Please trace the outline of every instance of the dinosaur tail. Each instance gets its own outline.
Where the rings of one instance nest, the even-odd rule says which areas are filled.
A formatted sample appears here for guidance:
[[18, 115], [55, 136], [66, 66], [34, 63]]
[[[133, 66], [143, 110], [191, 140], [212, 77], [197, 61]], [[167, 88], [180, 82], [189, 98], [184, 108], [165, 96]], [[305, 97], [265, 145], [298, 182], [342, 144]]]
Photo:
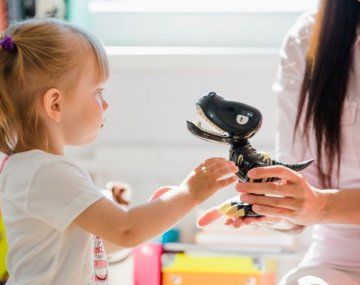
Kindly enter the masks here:
[[300, 171], [306, 168], [314, 162], [314, 161], [315, 160], [311, 159], [309, 160], [294, 164], [289, 164], [283, 163], [273, 160], [273, 165], [281, 165], [291, 169], [295, 171]]

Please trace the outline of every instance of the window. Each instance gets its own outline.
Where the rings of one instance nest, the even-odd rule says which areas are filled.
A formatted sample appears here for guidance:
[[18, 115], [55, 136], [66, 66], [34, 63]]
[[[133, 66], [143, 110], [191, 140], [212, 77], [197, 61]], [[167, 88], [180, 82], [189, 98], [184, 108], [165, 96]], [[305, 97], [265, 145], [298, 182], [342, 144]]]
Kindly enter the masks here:
[[108, 46], [155, 47], [264, 47], [279, 47], [283, 37], [286, 32], [302, 12], [316, 8], [317, 0], [183, 0], [97, 0], [85, 0], [83, 1], [72, 1], [70, 20], [75, 23], [90, 29]]

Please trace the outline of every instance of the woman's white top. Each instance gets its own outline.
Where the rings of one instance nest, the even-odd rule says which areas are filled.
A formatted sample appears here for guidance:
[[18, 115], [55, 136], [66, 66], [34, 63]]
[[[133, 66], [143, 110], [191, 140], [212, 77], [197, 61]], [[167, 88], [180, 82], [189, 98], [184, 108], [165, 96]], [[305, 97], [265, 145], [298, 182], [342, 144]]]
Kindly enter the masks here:
[[[290, 163], [312, 158], [316, 159], [316, 146], [314, 136], [310, 133], [310, 143], [307, 143], [298, 135], [293, 148], [292, 141], [298, 101], [305, 69], [305, 59], [309, 44], [310, 32], [315, 21], [314, 14], [303, 14], [288, 33], [281, 49], [281, 60], [276, 81], [273, 87], [277, 97], [279, 110], [278, 119], [278, 127], [276, 147], [277, 159], [281, 161]], [[359, 36], [354, 46], [354, 72], [350, 79], [342, 117], [341, 128], [343, 143], [341, 167], [339, 181], [334, 174], [334, 181], [339, 184], [340, 189], [356, 188], [360, 190], [360, 114], [359, 110], [360, 96], [360, 41]], [[321, 224], [314, 227], [313, 232], [313, 242], [304, 259], [302, 265], [328, 264], [353, 267], [360, 267], [360, 225]], [[310, 167], [303, 171], [304, 175], [313, 186], [320, 188], [315, 162]], [[349, 208], [349, 212], [353, 210]]]

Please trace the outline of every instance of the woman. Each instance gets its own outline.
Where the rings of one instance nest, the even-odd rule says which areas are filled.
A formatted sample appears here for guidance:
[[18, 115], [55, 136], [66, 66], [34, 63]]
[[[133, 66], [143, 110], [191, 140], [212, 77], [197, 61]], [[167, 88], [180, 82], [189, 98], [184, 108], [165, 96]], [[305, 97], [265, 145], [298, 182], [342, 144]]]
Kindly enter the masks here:
[[[306, 280], [310, 275], [321, 279], [306, 284], [360, 284], [360, 105], [360, 41], [359, 34], [360, 2], [356, 0], [322, 0], [318, 12], [314, 14], [303, 15], [289, 32], [281, 49], [281, 61], [274, 89], [277, 94], [279, 109], [277, 143], [278, 160], [291, 162], [314, 157], [317, 162], [300, 174], [279, 166], [261, 168], [248, 172], [251, 178], [280, 177], [281, 182], [263, 183], [238, 183], [237, 190], [242, 193], [241, 200], [253, 204], [254, 211], [265, 216], [259, 219], [252, 218], [228, 220], [226, 224], [231, 224], [236, 227], [249, 223], [270, 224], [273, 229], [290, 232], [299, 232], [308, 225], [314, 225], [312, 245], [300, 265], [285, 276], [281, 281], [282, 285], [298, 284], [299, 280]], [[199, 224], [203, 226], [212, 222], [220, 216], [216, 208], [208, 211], [200, 218]], [[281, 197], [260, 196], [255, 194], [275, 194]]]

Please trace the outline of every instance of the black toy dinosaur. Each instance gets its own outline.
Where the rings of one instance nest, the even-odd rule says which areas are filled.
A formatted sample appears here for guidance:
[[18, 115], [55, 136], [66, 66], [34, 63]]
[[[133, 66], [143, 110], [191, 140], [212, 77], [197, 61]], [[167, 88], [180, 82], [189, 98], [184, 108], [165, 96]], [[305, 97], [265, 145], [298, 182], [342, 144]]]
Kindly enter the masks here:
[[[190, 132], [199, 137], [208, 141], [230, 144], [230, 160], [234, 161], [239, 168], [238, 175], [241, 181], [248, 182], [268, 182], [278, 180], [278, 178], [274, 177], [261, 180], [252, 180], [247, 177], [247, 173], [251, 168], [275, 165], [281, 165], [296, 171], [302, 170], [309, 166], [314, 160], [310, 160], [295, 164], [288, 164], [279, 162], [272, 159], [267, 153], [256, 151], [250, 144], [248, 139], [255, 135], [262, 123], [262, 116], [260, 111], [253, 107], [239, 102], [229, 101], [218, 95], [214, 91], [201, 98], [196, 105], [196, 110], [200, 120], [194, 123], [187, 121], [187, 126]], [[220, 212], [231, 217], [250, 216], [255, 217], [260, 216], [252, 211], [251, 205], [238, 201], [230, 201], [223, 204], [220, 208]]]

